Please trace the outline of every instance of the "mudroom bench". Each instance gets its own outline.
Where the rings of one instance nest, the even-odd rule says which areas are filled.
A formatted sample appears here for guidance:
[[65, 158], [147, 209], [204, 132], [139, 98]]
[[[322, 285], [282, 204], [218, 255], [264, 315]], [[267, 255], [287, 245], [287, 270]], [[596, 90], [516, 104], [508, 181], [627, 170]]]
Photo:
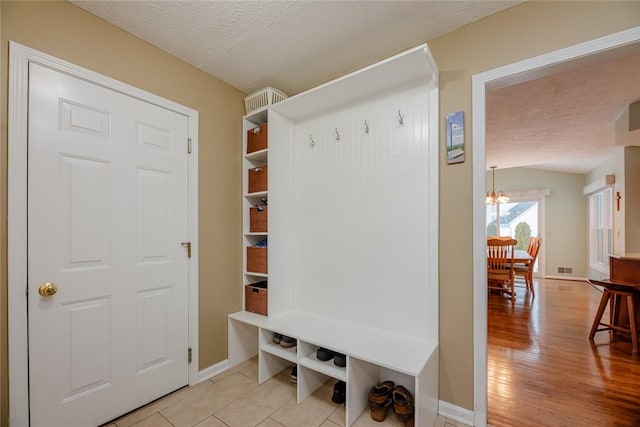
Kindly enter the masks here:
[[[352, 425], [367, 408], [367, 396], [371, 387], [378, 382], [389, 380], [404, 386], [414, 394], [415, 402], [416, 426], [432, 426], [437, 415], [438, 403], [438, 349], [435, 343], [364, 325], [301, 312], [293, 311], [277, 316], [268, 317], [244, 311], [230, 314], [228, 323], [229, 345], [229, 363], [231, 367], [258, 355], [258, 383], [262, 383], [293, 365], [297, 365], [297, 401], [300, 403], [331, 378], [346, 381], [346, 426]], [[324, 362], [316, 359], [316, 351], [321, 347], [346, 355], [346, 367], [336, 366], [332, 360]], [[274, 332], [297, 339], [297, 346], [285, 349], [272, 341]]]

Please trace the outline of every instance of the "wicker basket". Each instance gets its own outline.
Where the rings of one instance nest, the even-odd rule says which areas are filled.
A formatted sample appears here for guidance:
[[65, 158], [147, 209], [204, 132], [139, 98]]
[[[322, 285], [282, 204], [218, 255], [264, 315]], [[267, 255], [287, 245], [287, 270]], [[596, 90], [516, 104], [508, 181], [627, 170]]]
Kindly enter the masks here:
[[254, 313], [261, 314], [266, 316], [268, 313], [268, 285], [266, 281], [245, 285], [245, 310]]
[[248, 114], [252, 112], [272, 105], [285, 100], [288, 96], [282, 92], [272, 87], [268, 87], [248, 95], [245, 99], [245, 103], [246, 113]]
[[268, 261], [267, 263], [268, 256], [267, 252], [269, 248], [263, 247], [256, 247], [248, 246], [247, 248], [246, 246], [247, 260], [246, 264], [247, 268], [247, 272], [252, 273], [259, 273], [268, 274]]

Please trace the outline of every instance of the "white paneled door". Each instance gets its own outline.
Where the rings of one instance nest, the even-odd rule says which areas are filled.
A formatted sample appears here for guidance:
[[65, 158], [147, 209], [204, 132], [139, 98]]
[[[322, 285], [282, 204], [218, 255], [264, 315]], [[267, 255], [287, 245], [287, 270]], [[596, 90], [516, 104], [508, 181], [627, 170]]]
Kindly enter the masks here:
[[37, 427], [96, 426], [188, 384], [188, 262], [186, 249], [180, 244], [188, 238], [188, 117], [101, 86], [31, 63], [29, 67], [28, 180], [28, 297], [30, 425]]

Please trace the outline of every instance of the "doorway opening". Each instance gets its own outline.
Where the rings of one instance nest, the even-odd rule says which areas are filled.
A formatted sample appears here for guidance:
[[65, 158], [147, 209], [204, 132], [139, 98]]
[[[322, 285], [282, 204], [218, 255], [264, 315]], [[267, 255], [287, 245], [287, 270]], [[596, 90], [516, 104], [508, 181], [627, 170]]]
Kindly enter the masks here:
[[601, 38], [475, 75], [472, 80], [473, 134], [474, 147], [473, 154], [473, 220], [474, 310], [474, 425], [486, 425], [487, 421], [487, 309], [485, 236], [487, 223], [485, 217], [487, 213], [485, 208], [486, 156], [485, 128], [486, 112], [486, 91], [499, 88], [553, 74], [558, 66], [565, 66], [570, 60], [576, 64], [590, 62], [593, 55], [631, 46], [640, 41], [640, 28], [635, 28]]

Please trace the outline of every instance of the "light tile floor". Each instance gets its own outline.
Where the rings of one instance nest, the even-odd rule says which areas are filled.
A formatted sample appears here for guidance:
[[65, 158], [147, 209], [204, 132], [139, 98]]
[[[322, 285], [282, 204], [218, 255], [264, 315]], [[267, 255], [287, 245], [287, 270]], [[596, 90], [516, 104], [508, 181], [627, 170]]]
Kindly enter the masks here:
[[[103, 427], [246, 427], [337, 427], [345, 425], [345, 406], [332, 403], [333, 382], [329, 382], [300, 404], [296, 403], [296, 386], [289, 381], [289, 370], [285, 370], [279, 375], [260, 385], [257, 381], [257, 359], [254, 358], [196, 386], [181, 389], [111, 422]], [[402, 426], [391, 410], [384, 422], [374, 422], [367, 411], [363, 413], [353, 426], [357, 427], [398, 427]], [[439, 416], [434, 427], [469, 427], [464, 424]]]

